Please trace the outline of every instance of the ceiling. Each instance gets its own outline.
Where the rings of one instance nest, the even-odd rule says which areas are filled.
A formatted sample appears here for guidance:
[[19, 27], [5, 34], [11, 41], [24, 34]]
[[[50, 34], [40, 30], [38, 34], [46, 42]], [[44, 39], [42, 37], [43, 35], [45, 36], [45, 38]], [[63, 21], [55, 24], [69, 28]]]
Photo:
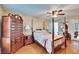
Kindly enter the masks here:
[[6, 4], [8, 5], [3, 5], [4, 8], [6, 8], [6, 10], [10, 10], [14, 12], [24, 13], [24, 14], [32, 16], [46, 16], [47, 14], [46, 13], [53, 10], [57, 10], [62, 9], [64, 13], [65, 13], [67, 17], [79, 17], [79, 4]]

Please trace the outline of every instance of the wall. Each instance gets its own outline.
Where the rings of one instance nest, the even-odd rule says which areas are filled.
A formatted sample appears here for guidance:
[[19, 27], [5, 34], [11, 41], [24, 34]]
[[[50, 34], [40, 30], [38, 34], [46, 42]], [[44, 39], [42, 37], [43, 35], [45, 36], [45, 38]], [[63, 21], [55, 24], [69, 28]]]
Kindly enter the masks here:
[[[41, 18], [34, 18], [33, 22], [35, 23], [33, 23], [34, 29], [33, 30], [39, 29], [43, 29], [44, 28], [42, 27], [46, 28], [47, 24], [46, 20]], [[44, 21], [45, 23], [46, 24], [43, 23]], [[45, 24], [45, 27], [44, 26]]]
[[79, 19], [68, 19], [68, 20], [69, 32], [71, 35], [72, 36], [72, 40], [73, 40], [75, 29], [75, 25], [73, 24], [78, 23], [79, 23]]

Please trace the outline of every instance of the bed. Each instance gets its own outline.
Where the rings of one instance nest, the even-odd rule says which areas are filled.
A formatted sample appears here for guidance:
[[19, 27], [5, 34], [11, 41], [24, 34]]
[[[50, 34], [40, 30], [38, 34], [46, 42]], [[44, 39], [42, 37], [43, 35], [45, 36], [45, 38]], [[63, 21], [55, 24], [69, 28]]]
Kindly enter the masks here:
[[37, 30], [35, 31], [34, 32], [34, 40], [37, 41], [41, 46], [42, 44], [42, 48], [43, 46], [47, 51], [49, 53], [54, 53], [56, 51], [54, 51], [56, 47], [57, 47], [64, 44], [65, 42], [64, 36], [62, 35], [54, 35], [54, 41], [52, 38], [52, 34], [51, 34], [45, 30]]

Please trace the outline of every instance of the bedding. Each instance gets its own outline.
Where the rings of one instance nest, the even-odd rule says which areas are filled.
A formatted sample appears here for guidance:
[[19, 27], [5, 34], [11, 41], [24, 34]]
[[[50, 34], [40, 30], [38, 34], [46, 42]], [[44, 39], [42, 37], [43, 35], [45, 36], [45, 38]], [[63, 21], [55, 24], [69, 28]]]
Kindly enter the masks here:
[[[49, 33], [45, 30], [38, 31], [38, 30], [34, 32], [34, 37], [35, 41], [36, 41], [42, 45], [47, 51], [49, 53], [51, 53], [53, 48], [52, 45], [52, 34]], [[57, 40], [54, 45], [56, 46], [61, 43], [62, 43], [62, 40]], [[61, 36], [57, 35], [56, 35], [54, 40], [56, 40], [58, 38], [63, 37], [60, 35]]]

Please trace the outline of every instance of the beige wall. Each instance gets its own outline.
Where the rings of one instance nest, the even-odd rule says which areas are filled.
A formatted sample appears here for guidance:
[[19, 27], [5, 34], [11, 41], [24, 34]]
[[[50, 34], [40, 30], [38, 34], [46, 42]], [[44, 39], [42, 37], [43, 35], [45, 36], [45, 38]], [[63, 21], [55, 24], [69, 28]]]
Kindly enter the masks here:
[[[44, 26], [46, 29], [47, 24], [46, 20], [43, 18], [44, 19], [40, 18], [34, 18], [33, 23], [33, 27], [34, 25], [33, 30], [39, 29], [43, 29]], [[45, 27], [44, 25], [43, 21], [44, 23], [45, 21]]]

